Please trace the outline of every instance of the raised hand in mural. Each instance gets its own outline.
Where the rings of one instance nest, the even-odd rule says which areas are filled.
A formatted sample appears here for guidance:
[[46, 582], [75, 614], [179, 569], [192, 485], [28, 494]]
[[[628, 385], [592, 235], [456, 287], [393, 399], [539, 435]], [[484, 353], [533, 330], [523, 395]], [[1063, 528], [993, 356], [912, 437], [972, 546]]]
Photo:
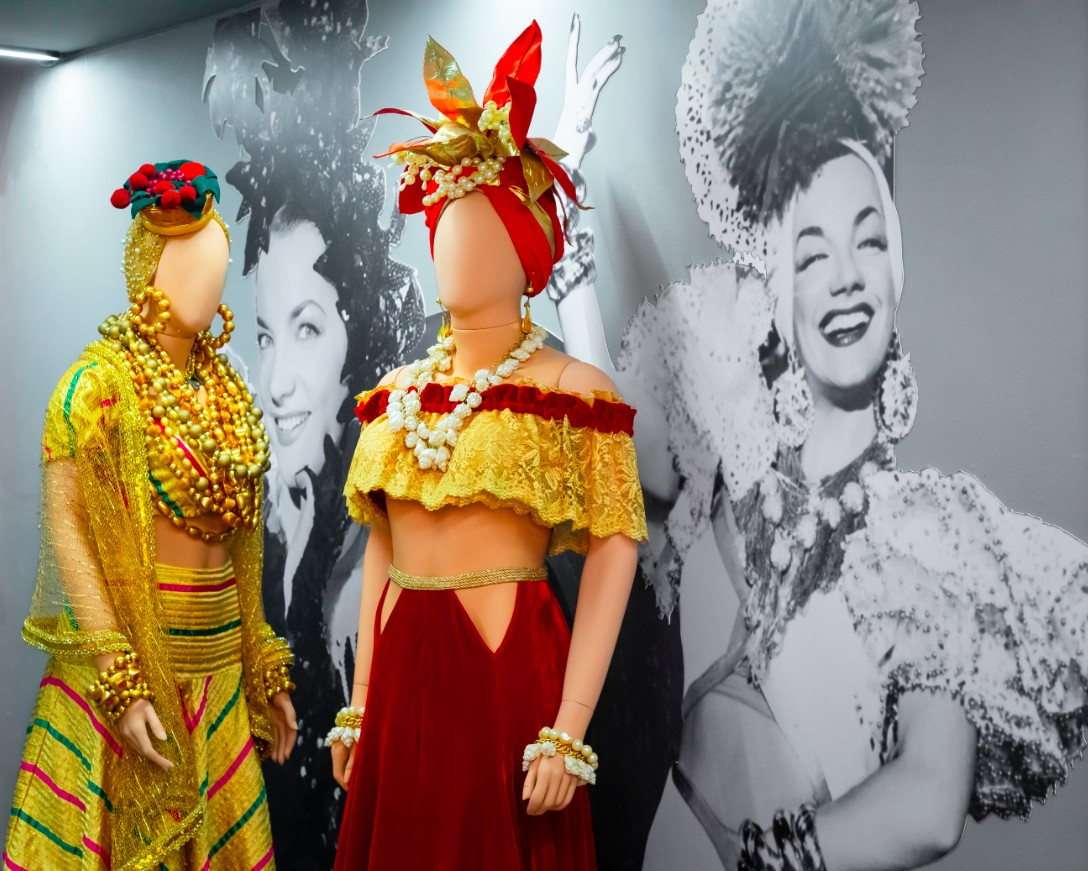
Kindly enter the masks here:
[[565, 89], [563, 107], [552, 141], [569, 153], [562, 161], [570, 169], [577, 169], [586, 155], [594, 146], [596, 139], [592, 124], [596, 103], [604, 86], [620, 66], [625, 49], [621, 43], [622, 37], [617, 34], [598, 50], [580, 76], [578, 72], [578, 52], [580, 37], [580, 15], [574, 14], [572, 20], [568, 44]]

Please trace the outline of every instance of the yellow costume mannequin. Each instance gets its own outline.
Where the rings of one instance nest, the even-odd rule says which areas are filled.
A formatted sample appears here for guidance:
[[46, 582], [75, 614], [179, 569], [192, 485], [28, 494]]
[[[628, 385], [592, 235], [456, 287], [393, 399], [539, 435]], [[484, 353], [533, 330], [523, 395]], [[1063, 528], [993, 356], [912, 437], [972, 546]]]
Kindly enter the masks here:
[[[289, 697], [291, 653], [264, 623], [260, 594], [262, 535], [260, 505], [268, 442], [244, 384], [216, 351], [229, 338], [231, 313], [221, 303], [230, 239], [212, 201], [219, 196], [214, 173], [193, 161], [142, 166], [111, 199], [116, 208], [133, 207], [124, 264], [132, 309], [100, 326], [103, 339], [90, 345], [60, 381], [48, 406], [42, 444], [42, 523], [39, 577], [23, 637], [51, 655], [29, 727], [4, 854], [5, 869], [144, 869], [273, 868], [274, 864], [259, 754], [285, 760], [295, 739], [295, 715]], [[207, 330], [216, 309], [226, 321], [224, 335], [213, 339]]]

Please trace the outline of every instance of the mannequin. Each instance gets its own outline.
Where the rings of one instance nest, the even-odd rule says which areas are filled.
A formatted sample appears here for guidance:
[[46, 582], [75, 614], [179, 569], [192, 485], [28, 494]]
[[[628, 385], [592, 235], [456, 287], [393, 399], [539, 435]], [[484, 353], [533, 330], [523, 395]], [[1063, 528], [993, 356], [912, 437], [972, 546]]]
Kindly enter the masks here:
[[[546, 284], [550, 265], [562, 253], [561, 228], [537, 216], [555, 205], [545, 201], [534, 214], [516, 194], [518, 176], [478, 191], [425, 200], [440, 302], [449, 312], [450, 335], [433, 348], [429, 359], [386, 374], [378, 388], [361, 396], [357, 412], [364, 425], [346, 490], [351, 515], [371, 526], [364, 561], [359, 647], [352, 700], [330, 735], [335, 778], [349, 790], [336, 868], [445, 867], [495, 869], [595, 868], [588, 802], [580, 784], [595, 782], [596, 753], [582, 743], [611, 658], [646, 528], [629, 430], [634, 411], [616, 398], [611, 382], [599, 370], [541, 345], [540, 330], [519, 314], [519, 298]], [[569, 632], [542, 570], [545, 556], [571, 546], [587, 556], [573, 630]], [[539, 32], [532, 26], [504, 57], [539, 48]], [[424, 424], [401, 435], [400, 417], [417, 415]], [[395, 747], [412, 747], [412, 762], [402, 766]], [[466, 748], [450, 749], [462, 733]]]
[[[289, 694], [291, 652], [269, 630], [260, 610], [260, 492], [268, 444], [244, 385], [215, 351], [230, 337], [232, 315], [221, 302], [229, 258], [229, 235], [213, 204], [219, 192], [214, 173], [198, 163], [176, 161], [141, 167], [111, 199], [115, 207], [133, 206], [124, 267], [133, 308], [99, 328], [104, 338], [88, 347], [60, 383], [50, 403], [43, 440], [42, 551], [38, 585], [23, 637], [50, 653], [21, 768], [4, 856], [10, 867], [84, 868], [94, 853], [113, 867], [201, 868], [215, 855], [220, 863], [274, 866], [258, 752], [286, 761], [297, 729]], [[224, 335], [213, 339], [207, 331], [217, 310], [224, 318]]]

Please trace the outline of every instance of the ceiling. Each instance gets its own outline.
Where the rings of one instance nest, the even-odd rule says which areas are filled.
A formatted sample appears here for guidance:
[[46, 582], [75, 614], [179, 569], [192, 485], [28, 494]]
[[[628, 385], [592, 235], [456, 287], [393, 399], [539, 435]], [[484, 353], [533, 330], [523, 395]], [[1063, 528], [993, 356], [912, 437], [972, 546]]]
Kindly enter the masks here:
[[232, 10], [259, 5], [251, 0], [0, 0], [0, 45], [65, 53], [80, 52], [139, 37]]

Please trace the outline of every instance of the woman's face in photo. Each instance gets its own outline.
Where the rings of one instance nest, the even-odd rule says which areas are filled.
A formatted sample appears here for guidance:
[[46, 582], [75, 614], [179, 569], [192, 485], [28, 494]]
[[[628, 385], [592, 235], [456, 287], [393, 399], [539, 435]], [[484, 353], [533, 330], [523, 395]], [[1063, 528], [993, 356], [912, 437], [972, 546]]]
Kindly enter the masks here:
[[793, 326], [800, 356], [813, 391], [835, 401], [870, 401], [873, 382], [885, 358], [893, 331], [896, 302], [883, 207], [877, 182], [868, 166], [856, 155], [848, 155], [831, 160], [820, 169], [809, 188], [799, 195], [794, 210], [793, 232], [794, 301]]
[[341, 379], [347, 350], [347, 332], [336, 305], [338, 297], [333, 286], [312, 268], [327, 246], [315, 224], [302, 222], [282, 231], [272, 230], [267, 251], [258, 261], [256, 307], [260, 356], [260, 386], [272, 448], [282, 475], [289, 485], [303, 486], [307, 467], [316, 475], [323, 468], [325, 435], [338, 442], [344, 426], [336, 418], [348, 391]]

